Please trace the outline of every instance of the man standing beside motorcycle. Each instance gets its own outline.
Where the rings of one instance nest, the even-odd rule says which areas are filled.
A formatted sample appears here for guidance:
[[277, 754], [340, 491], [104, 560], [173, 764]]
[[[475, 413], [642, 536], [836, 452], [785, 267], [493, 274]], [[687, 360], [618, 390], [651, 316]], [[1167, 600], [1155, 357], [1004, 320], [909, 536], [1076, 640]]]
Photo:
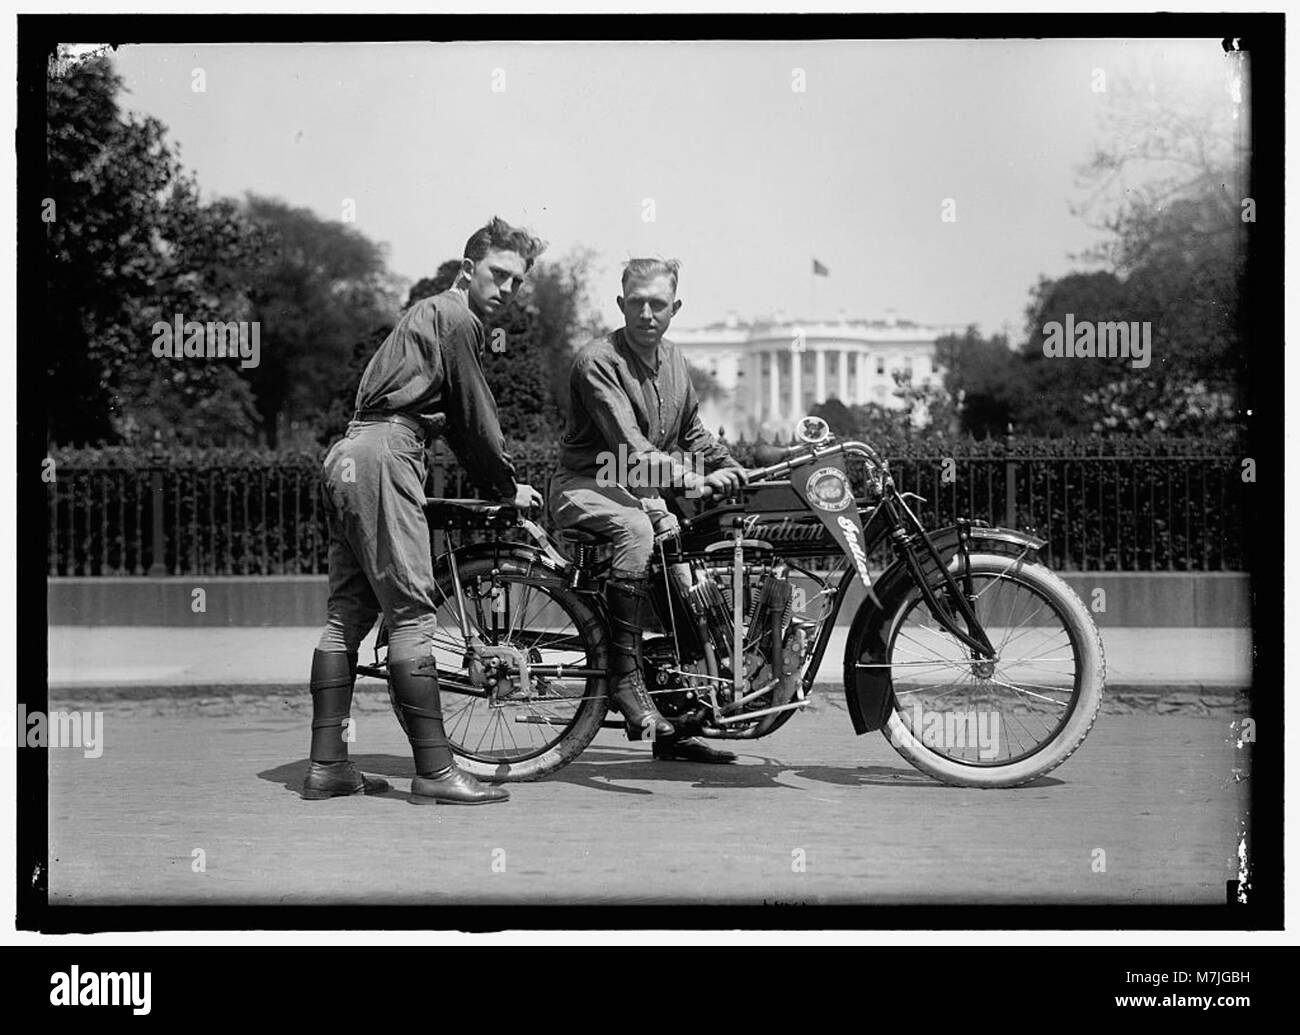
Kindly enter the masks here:
[[[732, 494], [745, 483], [745, 472], [700, 421], [697, 397], [684, 356], [664, 335], [683, 302], [676, 297], [679, 264], [672, 260], [634, 259], [625, 264], [618, 303], [625, 326], [581, 348], [571, 369], [568, 425], [561, 444], [559, 469], [550, 482], [549, 508], [558, 527], [584, 530], [612, 543], [613, 553], [607, 596], [612, 631], [610, 700], [623, 716], [630, 741], [650, 732], [654, 759], [729, 763], [737, 757], [691, 738], [677, 738], [675, 727], [657, 711], [647, 692], [641, 668], [642, 615], [648, 595], [648, 569], [656, 536], [671, 534], [677, 524], [659, 491], [663, 471], [672, 485], [691, 493], [705, 486], [718, 497]], [[682, 453], [694, 457], [708, 473], [693, 471], [682, 459]]]
[[520, 508], [540, 505], [541, 495], [529, 485], [516, 484], [493, 398], [481, 368], [485, 320], [505, 309], [544, 246], [528, 232], [495, 218], [468, 238], [458, 278], [448, 290], [410, 306], [367, 365], [356, 396], [356, 411], [344, 438], [332, 446], [323, 463], [322, 486], [330, 529], [328, 622], [312, 659], [311, 680], [313, 707], [310, 764], [302, 794], [315, 799], [388, 790], [386, 781], [362, 775], [349, 760], [343, 729], [353, 697], [358, 647], [382, 610], [389, 626], [388, 665], [391, 693], [415, 759], [412, 800], [417, 803], [483, 804], [508, 799], [505, 789], [486, 785], [456, 766], [443, 727], [437, 676], [430, 666], [437, 607], [429, 531], [424, 511], [425, 448], [434, 432], [441, 431], [476, 484]]

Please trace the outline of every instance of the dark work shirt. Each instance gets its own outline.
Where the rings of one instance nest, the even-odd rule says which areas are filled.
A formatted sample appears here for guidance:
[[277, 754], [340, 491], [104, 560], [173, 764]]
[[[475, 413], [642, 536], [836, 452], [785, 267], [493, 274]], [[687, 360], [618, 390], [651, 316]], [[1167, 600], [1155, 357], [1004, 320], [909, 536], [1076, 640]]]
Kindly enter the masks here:
[[726, 448], [705, 428], [698, 414], [698, 401], [685, 358], [674, 344], [661, 338], [652, 364], [642, 359], [620, 329], [583, 347], [575, 358], [570, 375], [570, 407], [566, 432], [561, 443], [560, 466], [570, 472], [594, 477], [601, 464], [601, 453], [617, 454], [620, 446], [626, 447], [628, 462], [643, 462], [656, 465], [673, 462], [670, 451], [700, 455], [706, 470], [735, 465]]
[[515, 495], [515, 470], [506, 451], [495, 401], [484, 377], [481, 360], [485, 339], [484, 327], [459, 291], [451, 289], [419, 301], [408, 309], [369, 362], [362, 377], [355, 404], [357, 409], [405, 414], [427, 425], [441, 422], [437, 415], [446, 415], [442, 433], [475, 483], [503, 498]]

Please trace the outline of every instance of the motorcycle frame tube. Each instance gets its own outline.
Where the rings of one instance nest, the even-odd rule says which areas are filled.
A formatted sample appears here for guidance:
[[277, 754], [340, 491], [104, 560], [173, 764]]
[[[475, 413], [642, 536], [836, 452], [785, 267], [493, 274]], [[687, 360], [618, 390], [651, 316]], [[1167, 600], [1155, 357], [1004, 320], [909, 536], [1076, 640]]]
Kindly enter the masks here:
[[[920, 590], [935, 619], [949, 632], [986, 659], [992, 659], [996, 653], [970, 605], [969, 600], [948, 571], [933, 542], [905, 503], [899, 502], [915, 530], [910, 536], [904, 529], [904, 521], [895, 508], [894, 499], [887, 495], [882, 501], [881, 509], [886, 511], [889, 534], [907, 570]], [[977, 635], [972, 635], [959, 627], [949, 609], [941, 604], [931, 588], [913, 546], [913, 542], [917, 535], [924, 544], [929, 555], [950, 590], [967, 625]], [[965, 552], [966, 537], [959, 534], [964, 522], [958, 521], [958, 548]]]
[[733, 675], [733, 701], [744, 699], [745, 670], [743, 642], [744, 638], [744, 597], [745, 581], [744, 540], [742, 531], [738, 526], [734, 531], [733, 572], [733, 646], [731, 664]]

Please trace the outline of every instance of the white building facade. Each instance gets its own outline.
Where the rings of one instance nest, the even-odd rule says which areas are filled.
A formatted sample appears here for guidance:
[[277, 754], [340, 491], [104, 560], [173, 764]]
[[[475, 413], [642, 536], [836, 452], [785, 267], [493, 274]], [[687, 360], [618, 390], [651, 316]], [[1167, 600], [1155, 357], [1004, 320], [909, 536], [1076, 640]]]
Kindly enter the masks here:
[[891, 318], [879, 321], [789, 322], [778, 316], [770, 321], [745, 325], [731, 317], [724, 323], [696, 329], [671, 329], [667, 338], [676, 343], [690, 363], [714, 376], [723, 395], [701, 401], [701, 417], [711, 432], [723, 431], [728, 439], [788, 436], [796, 420], [817, 404], [835, 397], [847, 406], [875, 403], [892, 409], [902, 404], [895, 396], [894, 371], [909, 371], [914, 384], [939, 383], [943, 375], [935, 360], [935, 341], [944, 334], [962, 334], [965, 328], [953, 325], [927, 325]]

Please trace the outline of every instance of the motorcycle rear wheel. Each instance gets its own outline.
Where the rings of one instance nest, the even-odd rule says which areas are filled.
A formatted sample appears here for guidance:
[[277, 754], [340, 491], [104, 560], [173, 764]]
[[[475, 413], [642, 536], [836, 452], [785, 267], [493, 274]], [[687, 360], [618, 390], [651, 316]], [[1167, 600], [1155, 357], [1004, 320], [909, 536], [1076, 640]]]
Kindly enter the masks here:
[[[603, 676], [533, 677], [530, 687], [499, 695], [495, 703], [459, 689], [470, 685], [468, 658], [450, 571], [444, 568], [437, 579], [437, 630], [431, 647], [437, 663], [444, 728], [459, 767], [489, 782], [522, 782], [546, 778], [579, 756], [601, 728], [608, 707]], [[508, 555], [465, 559], [458, 565], [469, 620], [489, 646], [510, 646], [524, 652], [530, 664], [605, 670], [608, 662], [604, 623], [587, 596], [573, 591], [562, 577], [539, 568], [531, 558]]]

